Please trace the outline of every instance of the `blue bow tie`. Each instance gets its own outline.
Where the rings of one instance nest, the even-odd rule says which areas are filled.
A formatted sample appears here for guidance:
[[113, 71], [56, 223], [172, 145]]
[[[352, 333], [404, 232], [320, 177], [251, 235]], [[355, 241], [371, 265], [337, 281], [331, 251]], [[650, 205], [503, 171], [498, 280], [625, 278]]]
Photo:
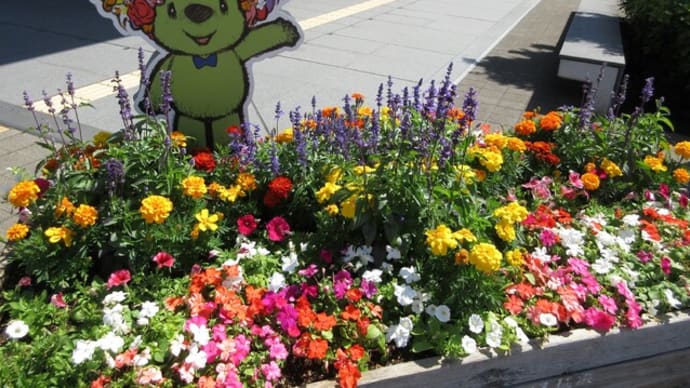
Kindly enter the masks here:
[[193, 61], [194, 64], [197, 69], [200, 69], [204, 67], [204, 66], [215, 67], [217, 66], [217, 54], [214, 53], [206, 57], [196, 56], [196, 55], [192, 57]]

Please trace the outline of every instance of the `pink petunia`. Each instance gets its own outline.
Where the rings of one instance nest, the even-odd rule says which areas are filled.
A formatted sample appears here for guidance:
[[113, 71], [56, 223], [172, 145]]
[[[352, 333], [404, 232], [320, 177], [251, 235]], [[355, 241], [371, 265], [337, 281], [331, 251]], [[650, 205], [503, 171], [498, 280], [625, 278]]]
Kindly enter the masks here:
[[660, 263], [661, 267], [662, 270], [665, 275], [670, 275], [671, 273], [671, 268], [672, 264], [671, 259], [666, 256], [662, 258]]
[[110, 276], [107, 283], [107, 289], [110, 289], [114, 287], [126, 284], [131, 280], [131, 276], [129, 270], [124, 269], [113, 272]]
[[31, 277], [27, 276], [23, 276], [19, 281], [18, 284], [20, 287], [27, 287], [32, 285], [32, 282]]
[[572, 171], [570, 171], [569, 176], [569, 181], [572, 186], [576, 188], [581, 189], [584, 187], [584, 183], [582, 181], [579, 173]]
[[60, 293], [54, 294], [51, 296], [50, 300], [53, 305], [59, 308], [66, 308], [67, 306], [66, 302], [64, 300], [63, 295], [60, 291]]
[[604, 311], [605, 311], [610, 314], [616, 314], [618, 308], [616, 304], [614, 299], [606, 295], [600, 295], [598, 299], [598, 300], [602, 307]]
[[616, 317], [596, 308], [590, 307], [585, 312], [584, 323], [598, 331], [608, 331], [612, 328], [616, 321]]
[[153, 257], [153, 261], [157, 264], [157, 268], [161, 268], [165, 267], [170, 268], [172, 267], [175, 261], [174, 257], [168, 253], [163, 251], [162, 251], [158, 253]]
[[522, 185], [522, 187], [526, 188], [531, 189], [534, 197], [542, 199], [550, 199], [552, 194], [549, 188], [549, 184], [553, 183], [553, 179], [549, 177], [543, 177], [540, 179], [533, 177], [529, 182]]
[[268, 381], [278, 381], [281, 377], [281, 371], [279, 365], [274, 361], [269, 362], [271, 363], [261, 365], [261, 371], [262, 373]]
[[249, 214], [242, 216], [237, 219], [238, 232], [244, 236], [249, 236], [254, 232], [257, 227], [257, 222], [253, 215]]
[[266, 228], [268, 232], [268, 237], [271, 241], [280, 242], [284, 240], [286, 236], [291, 233], [290, 226], [285, 219], [279, 216], [276, 216], [267, 223]]

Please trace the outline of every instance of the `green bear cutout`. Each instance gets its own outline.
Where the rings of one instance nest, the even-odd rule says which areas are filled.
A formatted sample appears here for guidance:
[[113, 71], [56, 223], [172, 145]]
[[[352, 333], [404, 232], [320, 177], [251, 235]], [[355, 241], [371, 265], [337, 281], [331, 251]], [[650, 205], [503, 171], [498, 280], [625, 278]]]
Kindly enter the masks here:
[[278, 9], [278, 0], [90, 0], [104, 17], [110, 18], [122, 34], [143, 34], [159, 51], [148, 61], [146, 78], [151, 84], [142, 86], [137, 94], [138, 106], [147, 95], [152, 108], [157, 109], [163, 104], [163, 87], [160, 75], [167, 71], [171, 74], [170, 90], [172, 99], [173, 128], [192, 138], [189, 145], [212, 148], [218, 144], [229, 143], [228, 128], [245, 125], [246, 112], [252, 90], [251, 62], [260, 58], [276, 54], [279, 50], [296, 46], [302, 39], [300, 28], [290, 15]]

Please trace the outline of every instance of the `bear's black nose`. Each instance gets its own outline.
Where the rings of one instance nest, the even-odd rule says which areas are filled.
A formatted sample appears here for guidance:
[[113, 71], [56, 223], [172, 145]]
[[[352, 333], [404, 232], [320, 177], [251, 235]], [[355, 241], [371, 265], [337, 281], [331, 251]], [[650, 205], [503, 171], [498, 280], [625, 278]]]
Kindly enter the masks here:
[[213, 9], [207, 6], [200, 4], [190, 4], [185, 8], [184, 12], [187, 18], [193, 22], [198, 24], [202, 23], [207, 20], [211, 17], [213, 13]]

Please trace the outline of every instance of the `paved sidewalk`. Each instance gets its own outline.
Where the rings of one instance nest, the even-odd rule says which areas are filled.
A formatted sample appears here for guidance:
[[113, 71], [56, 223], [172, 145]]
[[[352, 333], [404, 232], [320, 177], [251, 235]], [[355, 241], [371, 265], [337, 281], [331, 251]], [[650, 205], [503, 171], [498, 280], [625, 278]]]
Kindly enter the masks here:
[[[579, 83], [562, 80], [556, 77], [557, 57], [557, 44], [571, 11], [576, 8], [579, 0], [547, 0], [541, 2], [476, 65], [459, 84], [459, 91], [464, 94], [469, 87], [475, 87], [479, 93], [479, 120], [497, 126], [512, 126], [525, 110], [541, 107], [544, 111], [563, 105], [576, 105], [580, 103], [581, 87]], [[20, 167], [32, 174], [36, 163], [47, 155], [47, 151], [35, 144], [37, 137], [21, 130], [0, 126], [0, 192], [3, 197], [16, 182], [14, 175], [7, 168]], [[0, 202], [0, 233], [4, 233], [17, 219], [7, 201]], [[0, 241], [0, 250], [3, 245]]]

